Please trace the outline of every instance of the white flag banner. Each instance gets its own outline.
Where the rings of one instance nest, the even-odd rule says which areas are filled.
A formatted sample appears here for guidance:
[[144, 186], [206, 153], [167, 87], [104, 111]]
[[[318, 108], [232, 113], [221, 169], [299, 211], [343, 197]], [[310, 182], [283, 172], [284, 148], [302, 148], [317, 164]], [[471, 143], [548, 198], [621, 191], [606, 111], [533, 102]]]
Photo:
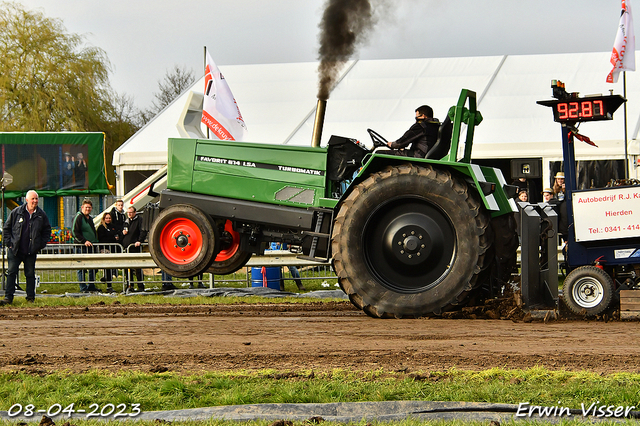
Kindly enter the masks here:
[[247, 129], [234, 97], [225, 79], [207, 51], [206, 56], [205, 81], [205, 90], [204, 94], [202, 122], [208, 127], [219, 140], [232, 140], [241, 141], [244, 139]]
[[608, 75], [606, 81], [609, 83], [617, 83], [620, 71], [635, 71], [635, 38], [632, 17], [631, 8], [629, 0], [621, 0], [622, 10], [618, 30], [614, 44], [610, 61], [613, 66], [612, 70]]

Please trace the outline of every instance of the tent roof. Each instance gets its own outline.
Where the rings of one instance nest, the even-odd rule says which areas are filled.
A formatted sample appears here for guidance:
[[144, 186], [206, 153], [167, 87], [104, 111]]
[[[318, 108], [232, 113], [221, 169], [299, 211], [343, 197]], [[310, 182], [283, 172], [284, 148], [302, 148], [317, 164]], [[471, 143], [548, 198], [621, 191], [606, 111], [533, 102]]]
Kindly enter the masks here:
[[[607, 84], [604, 79], [610, 70], [609, 53], [595, 53], [382, 60], [358, 60], [346, 64], [339, 82], [332, 92], [327, 105], [322, 141], [324, 146], [332, 134], [355, 138], [371, 146], [366, 129], [371, 128], [391, 140], [400, 137], [413, 121], [415, 108], [423, 104], [432, 105], [436, 117], [443, 119], [449, 107], [455, 104], [462, 88], [473, 90], [478, 94], [478, 107], [484, 118], [474, 135], [474, 158], [561, 157], [560, 126], [553, 121], [550, 109], [536, 104], [536, 100], [551, 99], [550, 81], [556, 79], [564, 81], [568, 91], [580, 91], [581, 95], [601, 93], [606, 94], [612, 88], [617, 95], [623, 93], [622, 76], [617, 84]], [[247, 141], [301, 145], [310, 145], [316, 104], [317, 82], [317, 63], [291, 63], [285, 64], [245, 65], [226, 66], [221, 70], [229, 83], [248, 127]], [[188, 93], [184, 93], [114, 153], [114, 165], [166, 163], [167, 138], [179, 136], [176, 125]], [[577, 156], [622, 156], [624, 152], [623, 108], [616, 113], [614, 122], [585, 123], [581, 131], [599, 145], [600, 150], [580, 143], [577, 147]], [[628, 124], [631, 154], [638, 154], [637, 136], [640, 126], [640, 75], [627, 72]], [[195, 83], [192, 90], [200, 92], [204, 86], [204, 78]]]
[[[222, 71], [230, 86], [244, 119], [248, 126], [250, 140], [271, 143], [282, 143], [316, 106], [315, 96], [317, 89], [316, 63], [290, 63], [286, 64], [240, 65], [223, 67]], [[189, 90], [182, 94], [114, 152], [114, 165], [150, 163], [166, 164], [168, 138], [180, 137], [176, 126], [189, 94]], [[204, 88], [204, 76], [194, 83], [190, 90], [202, 93]]]

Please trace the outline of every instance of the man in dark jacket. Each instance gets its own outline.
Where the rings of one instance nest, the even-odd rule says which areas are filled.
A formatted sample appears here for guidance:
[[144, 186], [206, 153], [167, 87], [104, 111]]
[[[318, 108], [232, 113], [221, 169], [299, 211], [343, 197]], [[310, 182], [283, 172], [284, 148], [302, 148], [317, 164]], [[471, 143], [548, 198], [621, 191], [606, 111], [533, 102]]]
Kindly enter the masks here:
[[118, 199], [115, 204], [111, 211], [112, 222], [114, 227], [117, 231], [122, 231], [124, 223], [127, 218], [127, 214], [124, 210], [124, 203], [122, 199]]
[[[123, 237], [122, 244], [125, 250], [131, 253], [137, 253], [141, 252], [141, 245], [146, 238], [146, 231], [141, 230], [141, 224], [142, 220], [137, 215], [136, 208], [132, 206], [127, 209], [127, 217], [122, 232]], [[142, 269], [127, 270], [127, 278], [130, 283], [132, 270], [136, 276], [138, 291], [145, 291], [144, 280]], [[134, 291], [133, 285], [129, 283], [127, 291]]]
[[440, 124], [438, 120], [433, 118], [433, 109], [427, 105], [423, 105], [415, 110], [416, 116], [416, 121], [404, 135], [396, 141], [388, 142], [389, 149], [400, 150], [399, 153], [404, 156], [419, 158], [424, 158], [429, 149], [434, 146], [437, 140], [439, 126]]
[[47, 216], [43, 210], [38, 207], [38, 194], [32, 190], [26, 193], [26, 202], [20, 206], [12, 210], [3, 226], [3, 240], [8, 249], [8, 279], [4, 299], [0, 304], [11, 304], [13, 301], [19, 266], [23, 262], [26, 281], [26, 302], [33, 302], [35, 298], [35, 266], [37, 253], [46, 246], [51, 236], [51, 227]]
[[[74, 239], [74, 243], [83, 246], [75, 248], [78, 253], [93, 253], [94, 249], [93, 244], [99, 242], [91, 214], [92, 210], [92, 201], [89, 199], [84, 199], [80, 210], [74, 218], [72, 231]], [[89, 284], [85, 284], [85, 269], [78, 269], [77, 276], [80, 288], [80, 292], [96, 292], [100, 290], [95, 286], [95, 279], [96, 271], [92, 269], [88, 271]]]

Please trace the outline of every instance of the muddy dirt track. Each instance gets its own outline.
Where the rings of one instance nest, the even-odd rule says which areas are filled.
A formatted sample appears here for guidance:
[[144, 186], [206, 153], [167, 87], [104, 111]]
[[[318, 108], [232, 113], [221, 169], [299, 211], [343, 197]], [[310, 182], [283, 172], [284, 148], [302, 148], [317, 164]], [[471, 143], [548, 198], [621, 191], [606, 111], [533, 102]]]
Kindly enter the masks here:
[[187, 306], [153, 305], [98, 305], [86, 307], [30, 308], [5, 307], [0, 309], [0, 370], [22, 370], [37, 373], [59, 370], [84, 371], [92, 369], [159, 371], [188, 371], [272, 368], [286, 370], [348, 368], [354, 370], [427, 371], [451, 368], [478, 370], [494, 367], [526, 368], [538, 365], [553, 369], [640, 372], [640, 325], [636, 322], [614, 321], [524, 321], [475, 319], [375, 320], [356, 310], [347, 302], [264, 305], [209, 305]]

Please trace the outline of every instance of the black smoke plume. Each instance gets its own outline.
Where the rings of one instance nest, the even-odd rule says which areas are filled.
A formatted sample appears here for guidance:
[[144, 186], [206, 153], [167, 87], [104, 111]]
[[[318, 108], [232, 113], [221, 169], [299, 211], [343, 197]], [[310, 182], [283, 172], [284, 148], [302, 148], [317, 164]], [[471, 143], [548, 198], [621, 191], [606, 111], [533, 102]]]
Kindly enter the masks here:
[[320, 25], [319, 70], [319, 84], [318, 99], [327, 100], [332, 89], [343, 66], [353, 55], [357, 47], [365, 41], [368, 33], [375, 23], [372, 7], [369, 0], [327, 0]]

